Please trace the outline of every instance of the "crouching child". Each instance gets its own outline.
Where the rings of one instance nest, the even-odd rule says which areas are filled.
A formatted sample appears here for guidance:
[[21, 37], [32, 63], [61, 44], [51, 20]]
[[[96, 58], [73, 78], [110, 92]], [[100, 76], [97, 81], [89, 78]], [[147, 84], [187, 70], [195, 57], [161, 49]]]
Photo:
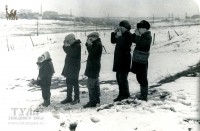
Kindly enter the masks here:
[[39, 74], [35, 83], [41, 87], [42, 92], [42, 96], [44, 101], [42, 105], [42, 106], [46, 107], [50, 105], [50, 98], [51, 94], [50, 92], [51, 80], [54, 73], [55, 73], [53, 65], [52, 60], [50, 57], [50, 55], [48, 51], [46, 52], [45, 53], [38, 57], [37, 66], [38, 64]]

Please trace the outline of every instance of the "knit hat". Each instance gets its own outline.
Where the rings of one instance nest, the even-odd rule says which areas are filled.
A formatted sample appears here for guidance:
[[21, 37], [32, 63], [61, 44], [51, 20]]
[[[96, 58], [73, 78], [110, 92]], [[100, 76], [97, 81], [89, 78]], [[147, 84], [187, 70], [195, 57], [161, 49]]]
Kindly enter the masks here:
[[94, 37], [99, 38], [99, 33], [97, 32], [93, 32], [91, 33], [86, 37], [90, 38], [88, 37]]
[[52, 58], [50, 57], [50, 53], [47, 51], [42, 54], [42, 56], [44, 57], [44, 61], [45, 60]]
[[68, 41], [75, 39], [75, 35], [71, 33], [72, 34], [67, 34], [69, 35], [65, 36], [65, 40]]
[[120, 26], [124, 27], [129, 30], [131, 29], [131, 25], [130, 24], [127, 20], [124, 20], [120, 22], [119, 25]]
[[142, 22], [137, 23], [137, 28], [146, 28], [148, 31], [150, 29], [150, 25], [149, 22], [148, 22], [144, 20], [140, 21]]
[[43, 62], [44, 61], [44, 57], [43, 56], [39, 56], [37, 62], [37, 64]]

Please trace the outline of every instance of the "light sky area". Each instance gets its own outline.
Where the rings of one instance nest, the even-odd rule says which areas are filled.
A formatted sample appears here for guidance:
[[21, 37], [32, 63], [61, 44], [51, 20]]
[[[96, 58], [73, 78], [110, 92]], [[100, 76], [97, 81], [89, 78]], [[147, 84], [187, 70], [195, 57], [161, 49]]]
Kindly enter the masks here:
[[198, 0], [1, 0], [0, 5], [0, 11], [5, 11], [5, 7], [6, 3], [8, 6], [8, 10], [14, 9], [18, 10], [23, 9], [30, 9], [34, 12], [40, 12], [41, 4], [42, 6], [42, 11], [56, 11], [60, 14], [69, 14], [71, 8], [73, 15], [77, 16], [98, 17], [107, 17], [108, 15], [111, 17], [152, 17], [154, 13], [155, 18], [156, 17], [167, 17], [168, 15], [173, 13], [174, 17], [185, 17], [186, 12], [188, 16], [191, 16], [195, 14], [198, 14], [200, 5], [200, 1]]

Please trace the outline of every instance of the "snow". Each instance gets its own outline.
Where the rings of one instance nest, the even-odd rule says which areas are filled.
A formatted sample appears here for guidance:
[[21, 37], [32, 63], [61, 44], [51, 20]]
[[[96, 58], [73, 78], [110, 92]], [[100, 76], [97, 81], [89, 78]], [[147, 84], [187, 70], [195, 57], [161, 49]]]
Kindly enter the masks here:
[[[4, 29], [6, 34], [1, 34], [0, 41], [0, 62], [1, 60], [0, 69], [1, 74], [0, 77], [1, 92], [0, 99], [1, 111], [0, 116], [2, 120], [0, 124], [2, 129], [9, 131], [14, 130], [34, 130], [65, 131], [69, 130], [69, 125], [73, 123], [77, 124], [76, 131], [88, 131], [92, 130], [99, 131], [128, 131], [132, 130], [143, 131], [181, 131], [186, 130], [199, 131], [199, 108], [200, 104], [199, 95], [199, 87], [200, 77], [183, 77], [171, 83], [164, 84], [159, 87], [149, 89], [149, 101], [145, 102], [138, 100], [129, 99], [119, 103], [112, 103], [113, 99], [118, 95], [118, 87], [115, 82], [115, 74], [112, 70], [114, 46], [110, 42], [110, 31], [100, 31], [102, 42], [108, 53], [103, 53], [101, 62], [102, 66], [100, 76], [100, 80], [105, 82], [101, 84], [101, 105], [96, 108], [83, 109], [82, 107], [88, 100], [88, 91], [85, 84], [80, 84], [81, 102], [75, 106], [70, 104], [62, 105], [60, 103], [66, 96], [65, 78], [60, 75], [64, 64], [65, 54], [62, 49], [63, 40], [67, 33], [49, 34], [44, 34], [37, 36], [12, 36], [16, 33], [15, 29], [9, 31]], [[151, 48], [151, 54], [149, 60], [149, 69], [148, 74], [149, 84], [153, 85], [165, 77], [173, 75], [181, 71], [185, 70], [199, 62], [200, 48], [200, 40], [198, 36], [200, 35], [200, 25], [196, 26], [168, 27], [153, 28], [151, 33], [156, 35], [155, 39], [155, 43]], [[29, 87], [30, 80], [37, 77], [38, 72], [36, 64], [37, 57], [45, 51], [49, 51], [51, 55], [56, 72], [52, 80], [51, 99], [51, 105], [46, 108], [39, 106], [42, 102], [41, 90], [37, 87]], [[86, 49], [84, 45], [86, 40], [85, 34], [80, 32], [76, 32], [76, 37], [82, 41], [82, 55], [80, 76], [79, 79], [85, 79], [84, 72], [86, 64], [87, 54], [85, 54]], [[134, 74], [129, 73], [129, 82], [131, 97], [140, 90]], [[33, 26], [36, 21], [23, 20], [23, 25], [28, 25], [25, 29]], [[49, 25], [53, 25], [56, 21], [43, 21], [45, 28]], [[168, 40], [168, 30], [173, 39]], [[22, 21], [15, 24], [21, 27]], [[10, 22], [8, 26], [13, 26], [13, 23]], [[107, 105], [107, 109], [103, 108]], [[177, 35], [174, 30], [180, 35]]]

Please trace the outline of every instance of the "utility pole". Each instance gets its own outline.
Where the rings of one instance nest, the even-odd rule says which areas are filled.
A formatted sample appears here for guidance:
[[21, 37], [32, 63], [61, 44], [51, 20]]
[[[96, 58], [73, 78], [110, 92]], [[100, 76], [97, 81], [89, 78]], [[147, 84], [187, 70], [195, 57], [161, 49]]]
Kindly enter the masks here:
[[187, 11], [186, 14], [185, 19], [187, 19]]
[[198, 8], [198, 17], [199, 19], [198, 24], [200, 24], [200, 8]]
[[37, 18], [37, 37], [39, 34], [39, 30], [38, 32], [39, 28], [39, 21], [38, 23], [39, 19], [38, 21], [39, 18]]
[[74, 32], [76, 32], [75, 25], [75, 17], [73, 20], [74, 26], [73, 24], [74, 28]]
[[40, 13], [42, 17], [42, 12], [43, 14], [42, 9], [42, 3], [41, 6], [41, 12]]
[[110, 20], [109, 15], [109, 13], [108, 16], [107, 22], [109, 23], [109, 18]]
[[70, 7], [70, 15], [72, 18], [72, 11]]
[[153, 25], [154, 23], [154, 13], [153, 15]]
[[96, 31], [98, 31], [97, 26], [97, 21], [96, 24]]

